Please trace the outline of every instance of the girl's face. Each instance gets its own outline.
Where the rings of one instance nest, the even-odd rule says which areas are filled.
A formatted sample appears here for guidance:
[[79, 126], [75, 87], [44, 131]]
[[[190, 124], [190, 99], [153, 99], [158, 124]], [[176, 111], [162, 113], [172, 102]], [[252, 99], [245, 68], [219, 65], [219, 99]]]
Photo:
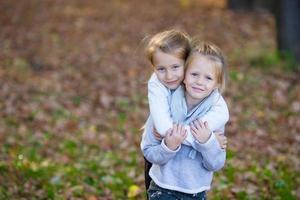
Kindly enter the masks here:
[[183, 80], [184, 76], [184, 60], [177, 57], [175, 56], [177, 55], [165, 53], [159, 50], [157, 50], [153, 55], [153, 60], [154, 72], [157, 76], [161, 83], [171, 90], [175, 89], [180, 85]]
[[200, 55], [196, 55], [191, 62], [187, 68], [184, 81], [186, 90], [186, 97], [190, 100], [194, 102], [200, 102], [206, 97], [215, 89], [218, 87], [216, 75], [215, 71], [215, 67], [212, 62], [207, 58], [204, 56]]

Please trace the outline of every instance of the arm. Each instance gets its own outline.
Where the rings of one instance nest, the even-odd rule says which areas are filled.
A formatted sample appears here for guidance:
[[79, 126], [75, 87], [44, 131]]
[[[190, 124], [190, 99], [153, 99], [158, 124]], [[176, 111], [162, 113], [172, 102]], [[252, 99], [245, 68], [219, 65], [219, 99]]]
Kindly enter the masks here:
[[[148, 138], [149, 135], [145, 134], [145, 137], [143, 137], [142, 148], [142, 150], [146, 158], [151, 162], [160, 165], [162, 165], [166, 163], [175, 156], [178, 151], [180, 150], [182, 141], [184, 140], [186, 136], [186, 132], [183, 126], [182, 126], [178, 124], [174, 124], [172, 129], [169, 129], [166, 134], [166, 137], [161, 141], [160, 146], [157, 141], [153, 141], [154, 134], [150, 133], [150, 137]], [[148, 139], [149, 143], [146, 143]]]
[[221, 95], [219, 95], [215, 104], [213, 104], [211, 108], [204, 116], [199, 119], [204, 122], [206, 121], [211, 131], [222, 130], [226, 123], [228, 122], [229, 118], [229, 113], [228, 108], [226, 103]]
[[[229, 113], [228, 108], [226, 103], [221, 95], [218, 95], [216, 99], [214, 104], [212, 106], [202, 117], [198, 118], [199, 119], [204, 122], [206, 121], [211, 131], [215, 131], [220, 130], [223, 132], [224, 132], [223, 128], [229, 119]], [[191, 127], [188, 125], [185, 126], [185, 127], [187, 131], [187, 137], [185, 141], [184, 140], [184, 144], [189, 143], [188, 145], [193, 143], [194, 142], [194, 138], [191, 133]]]
[[178, 151], [180, 150], [180, 146], [174, 151], [168, 148], [166, 144], [164, 138], [161, 142], [157, 140], [152, 132], [152, 125], [150, 123], [146, 123], [146, 126], [144, 130], [143, 137], [141, 143], [141, 149], [143, 154], [146, 158], [148, 160], [152, 163], [160, 165], [162, 165], [166, 163], [175, 156]]
[[203, 158], [203, 165], [207, 170], [212, 171], [216, 171], [220, 169], [224, 166], [226, 158], [226, 154], [225, 150], [221, 148], [214, 133], [212, 133], [208, 127], [208, 125], [206, 122], [204, 123], [200, 120], [196, 120], [191, 127], [192, 133], [195, 138], [195, 142], [194, 142], [193, 146], [197, 151], [201, 152], [201, 154]]
[[197, 150], [197, 151], [201, 152], [201, 154], [203, 158], [203, 165], [207, 170], [212, 171], [217, 171], [221, 169], [225, 164], [226, 156], [226, 151], [223, 149], [221, 149], [219, 144], [216, 138], [214, 133], [212, 133], [208, 141], [204, 143], [203, 144], [197, 141], [195, 141], [195, 146]]
[[148, 83], [148, 98], [151, 116], [153, 120], [154, 126], [160, 135], [164, 137], [168, 129], [172, 128], [173, 122], [171, 115], [170, 108], [168, 100], [168, 95], [170, 95], [168, 89], [163, 86], [156, 77], [154, 73]]

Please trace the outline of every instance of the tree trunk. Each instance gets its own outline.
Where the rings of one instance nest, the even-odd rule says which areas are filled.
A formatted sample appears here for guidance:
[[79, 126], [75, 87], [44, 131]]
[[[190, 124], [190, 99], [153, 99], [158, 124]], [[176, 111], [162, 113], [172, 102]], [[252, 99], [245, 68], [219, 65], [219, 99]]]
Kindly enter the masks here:
[[295, 57], [297, 62], [300, 63], [300, 0], [228, 0], [228, 8], [234, 10], [262, 10], [262, 9], [270, 11], [274, 15], [276, 20], [277, 38], [277, 47], [279, 51], [285, 54], [290, 54]]
[[228, 8], [232, 10], [252, 10], [253, 8], [253, 0], [228, 0]]
[[277, 26], [277, 41], [278, 49], [282, 52], [286, 53], [290, 53], [295, 57], [298, 62], [300, 62], [300, 1], [298, 0], [281, 0], [279, 6], [276, 10], [275, 14]]

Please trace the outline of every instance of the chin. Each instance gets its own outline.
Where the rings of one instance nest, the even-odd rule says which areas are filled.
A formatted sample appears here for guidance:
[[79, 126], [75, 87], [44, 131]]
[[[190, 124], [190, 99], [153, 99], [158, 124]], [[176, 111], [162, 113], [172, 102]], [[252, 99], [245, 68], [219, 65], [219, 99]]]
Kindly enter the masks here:
[[173, 90], [177, 88], [178, 88], [179, 85], [175, 86], [173, 86], [167, 87], [172, 90]]
[[180, 84], [173, 84], [171, 85], [165, 84], [166, 87], [170, 89], [174, 89], [178, 88]]

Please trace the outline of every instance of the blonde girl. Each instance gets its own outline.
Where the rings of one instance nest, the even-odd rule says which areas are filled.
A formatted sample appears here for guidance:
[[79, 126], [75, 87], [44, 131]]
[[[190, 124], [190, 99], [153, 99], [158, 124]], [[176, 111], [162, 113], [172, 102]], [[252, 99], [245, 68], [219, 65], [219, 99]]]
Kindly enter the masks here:
[[212, 179], [213, 172], [223, 167], [225, 160], [225, 150], [221, 148], [214, 131], [219, 130], [224, 130], [224, 126], [228, 119], [228, 111], [226, 103], [218, 91], [224, 87], [225, 65], [224, 59], [220, 50], [214, 44], [195, 42], [187, 61], [187, 65], [184, 82], [185, 84], [185, 90], [179, 85], [170, 92], [171, 97], [168, 105], [170, 118], [176, 122], [182, 123], [186, 126], [190, 127], [193, 140], [187, 146], [184, 142], [187, 136], [186, 130], [183, 126], [176, 124], [162, 136], [165, 136], [161, 141], [156, 138], [152, 132], [153, 126], [157, 126], [154, 120], [151, 120], [152, 112], [147, 122], [142, 141], [141, 146], [144, 156], [153, 164], [149, 172], [150, 176], [153, 180], [148, 191], [149, 199], [171, 199], [169, 198], [194, 199], [205, 198], [205, 191], [209, 189]]

